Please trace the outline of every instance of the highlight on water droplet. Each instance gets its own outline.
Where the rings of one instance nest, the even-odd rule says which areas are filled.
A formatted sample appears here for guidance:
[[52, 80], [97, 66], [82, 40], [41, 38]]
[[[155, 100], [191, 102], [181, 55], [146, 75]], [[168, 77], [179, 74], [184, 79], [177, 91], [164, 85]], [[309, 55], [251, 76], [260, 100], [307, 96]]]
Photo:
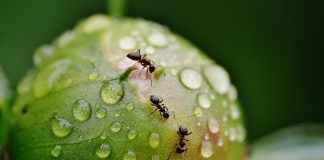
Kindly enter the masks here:
[[128, 152], [124, 154], [123, 160], [136, 160], [136, 155], [133, 151], [129, 150]]
[[217, 92], [221, 94], [225, 94], [228, 90], [230, 83], [229, 75], [228, 74], [221, 66], [215, 65], [210, 65], [206, 67], [205, 66], [203, 70], [205, 78], [206, 78], [209, 83]]
[[130, 102], [126, 104], [126, 109], [130, 111], [133, 110], [134, 107], [132, 103]]
[[213, 154], [213, 147], [212, 143], [208, 140], [203, 140], [201, 146], [201, 155], [205, 158], [210, 158]]
[[117, 111], [113, 114], [117, 117], [121, 116], [119, 115], [121, 114]]
[[57, 117], [59, 116], [55, 116], [51, 118], [51, 128], [54, 135], [60, 138], [62, 138], [66, 137], [71, 134], [73, 129], [73, 125], [68, 121], [64, 119]]
[[96, 117], [102, 119], [100, 118], [104, 118], [107, 114], [107, 109], [104, 108], [104, 107], [100, 107], [96, 109]]
[[154, 149], [158, 147], [160, 143], [160, 135], [158, 133], [154, 132], [152, 133], [151, 134], [149, 138], [149, 144], [153, 149], [154, 147]]
[[62, 152], [62, 147], [58, 145], [57, 145], [51, 150], [51, 154], [54, 158], [55, 156], [56, 158], [60, 156]]
[[78, 121], [82, 122], [86, 121], [90, 118], [92, 111], [92, 110], [91, 106], [89, 102], [83, 99], [80, 99], [78, 100], [73, 104], [72, 111], [74, 118]]
[[210, 132], [214, 134], [218, 133], [219, 131], [219, 124], [216, 118], [212, 117], [211, 116], [208, 120], [208, 127]]
[[221, 138], [219, 138], [217, 142], [217, 144], [220, 148], [221, 147], [224, 145], [224, 140]]
[[112, 105], [117, 103], [121, 100], [124, 95], [124, 88], [122, 84], [122, 83], [117, 80], [110, 80], [112, 81], [105, 82], [102, 86], [100, 92], [100, 96], [103, 101], [104, 102], [109, 105]]
[[200, 87], [202, 83], [202, 78], [201, 74], [197, 71], [193, 69], [189, 68], [184, 68], [186, 69], [181, 70], [179, 76], [180, 80], [184, 86], [190, 89], [194, 90], [200, 88]]
[[199, 107], [195, 107], [193, 110], [193, 114], [197, 117], [202, 117], [203, 116], [203, 112], [201, 108]]
[[110, 155], [111, 151], [111, 147], [107, 144], [101, 144], [96, 150], [96, 155], [100, 158], [106, 158]]
[[208, 108], [211, 106], [211, 102], [209, 98], [209, 95], [204, 93], [200, 93], [202, 94], [198, 94], [197, 98], [198, 102], [198, 104], [202, 107], [207, 109]]
[[131, 129], [128, 133], [127, 136], [129, 140], [135, 139], [137, 135], [137, 133], [135, 129]]
[[116, 133], [120, 131], [122, 127], [122, 124], [119, 122], [113, 122], [111, 126], [111, 130]]
[[230, 127], [229, 130], [229, 140], [233, 142], [237, 140], [237, 136], [236, 129], [235, 127]]
[[124, 36], [126, 37], [122, 37], [119, 41], [119, 47], [124, 50], [129, 50], [127, 51], [131, 50], [134, 50], [136, 48], [137, 44], [136, 40], [132, 37], [130, 36]]
[[244, 127], [240, 124], [239, 123], [236, 127], [237, 137], [237, 141], [240, 142], [244, 142], [246, 138], [246, 131]]

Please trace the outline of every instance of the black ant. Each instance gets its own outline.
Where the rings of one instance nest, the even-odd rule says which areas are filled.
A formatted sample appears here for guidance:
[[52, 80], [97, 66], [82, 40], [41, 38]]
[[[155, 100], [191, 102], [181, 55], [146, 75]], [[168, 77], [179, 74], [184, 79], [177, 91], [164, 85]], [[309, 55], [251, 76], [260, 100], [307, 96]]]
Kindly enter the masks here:
[[168, 111], [168, 109], [165, 105], [164, 107], [164, 104], [160, 104], [163, 102], [163, 99], [159, 99], [157, 96], [153, 95], [150, 96], [151, 105], [155, 106], [156, 107], [155, 111], [154, 111], [150, 114], [152, 114], [156, 111], [159, 110], [161, 116], [162, 116], [166, 119], [168, 119], [170, 115]]
[[[136, 61], [142, 65], [143, 67], [140, 73], [146, 68], [147, 68], [146, 73], [147, 76], [149, 72], [151, 75], [155, 70], [155, 65], [151, 62], [152, 61], [146, 58], [146, 54], [142, 55], [140, 53], [140, 49], [138, 49], [134, 52], [131, 52], [127, 54], [127, 57], [132, 60]], [[151, 84], [152, 86], [152, 78], [150, 75]]]
[[[181, 154], [182, 153], [186, 154], [186, 153], [188, 149], [186, 144], [185, 141], [190, 141], [186, 139], [185, 140], [185, 136], [187, 136], [193, 133], [191, 132], [188, 133], [188, 129], [185, 125], [181, 125], [178, 130], [177, 132], [180, 137], [179, 136], [178, 145], [177, 143], [178, 147], [176, 149], [175, 153]], [[171, 156], [171, 153], [173, 152], [171, 152], [167, 160], [169, 160]]]

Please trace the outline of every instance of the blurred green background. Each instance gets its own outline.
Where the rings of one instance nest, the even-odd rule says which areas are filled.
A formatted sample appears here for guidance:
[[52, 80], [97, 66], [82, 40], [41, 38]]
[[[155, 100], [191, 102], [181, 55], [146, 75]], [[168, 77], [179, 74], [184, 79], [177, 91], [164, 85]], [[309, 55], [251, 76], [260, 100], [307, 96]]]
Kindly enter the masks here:
[[[239, 96], [244, 108], [249, 135], [249, 139], [253, 140], [274, 130], [296, 123], [311, 122], [324, 123], [324, 105], [320, 102], [324, 99], [323, 88], [323, 31], [323, 6], [321, 1], [290, 1], [282, 0], [260, 1], [256, 0], [236, 1], [225, 1], [215, 0], [201, 1], [179, 0], [129, 0], [126, 9], [126, 15], [133, 17], [142, 17], [165, 25], [175, 32], [187, 38], [228, 70], [232, 81], [237, 87], [239, 91]], [[28, 68], [32, 67], [32, 54], [38, 45], [49, 43], [65, 30], [70, 29], [81, 19], [96, 13], [106, 13], [106, 0], [36, 0], [22, 1], [0, 0], [0, 63], [11, 81], [12, 89], [16, 85]]]

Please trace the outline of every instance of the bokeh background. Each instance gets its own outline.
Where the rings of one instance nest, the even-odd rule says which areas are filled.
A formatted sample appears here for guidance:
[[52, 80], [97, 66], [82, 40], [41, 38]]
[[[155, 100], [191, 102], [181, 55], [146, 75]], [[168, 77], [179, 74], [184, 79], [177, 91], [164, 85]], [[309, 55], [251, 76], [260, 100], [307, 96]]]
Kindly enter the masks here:
[[[309, 122], [324, 123], [324, 117], [323, 70], [323, 56], [324, 20], [323, 5], [321, 1], [278, 0], [264, 1], [254, 0], [238, 1], [204, 0], [206, 1], [180, 0], [129, 0], [126, 9], [126, 15], [133, 17], [142, 17], [165, 25], [175, 32], [185, 37], [191, 41], [218, 63], [224, 66], [230, 73], [232, 82], [237, 86], [240, 98], [246, 117], [246, 122], [249, 134], [249, 139], [252, 141], [270, 132], [292, 124]], [[37, 46], [51, 42], [65, 30], [70, 29], [80, 20], [95, 13], [107, 13], [106, 0], [36, 0], [22, 1], [0, 0], [0, 63], [10, 80], [13, 89], [29, 67], [32, 67], [32, 55]]]

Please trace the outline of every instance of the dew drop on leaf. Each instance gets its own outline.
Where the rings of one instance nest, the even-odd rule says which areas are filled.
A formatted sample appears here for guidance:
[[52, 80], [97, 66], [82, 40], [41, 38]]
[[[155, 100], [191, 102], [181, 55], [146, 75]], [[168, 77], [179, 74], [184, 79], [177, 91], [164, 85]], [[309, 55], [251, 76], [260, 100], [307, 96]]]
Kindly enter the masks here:
[[149, 145], [153, 148], [157, 148], [159, 146], [160, 142], [160, 135], [158, 133], [155, 132], [151, 133], [151, 134], [149, 138]]
[[136, 160], [136, 155], [133, 151], [129, 150], [128, 152], [124, 154], [123, 160]]
[[90, 118], [92, 111], [91, 106], [89, 102], [83, 99], [80, 99], [78, 100], [73, 104], [72, 111], [74, 118], [78, 121], [82, 122], [86, 121]]
[[62, 147], [58, 145], [57, 145], [51, 150], [51, 154], [53, 157], [57, 157], [56, 158], [60, 156], [62, 151]]
[[194, 90], [200, 88], [200, 87], [202, 83], [202, 79], [201, 74], [196, 71], [196, 70], [188, 68], [181, 70], [180, 74], [179, 75], [180, 80], [184, 86], [190, 89]]
[[201, 146], [201, 154], [204, 158], [208, 158], [212, 156], [213, 154], [213, 148], [212, 143], [208, 140], [203, 140]]
[[64, 119], [60, 118], [56, 116], [54, 116], [51, 120], [51, 128], [54, 135], [58, 137], [62, 138], [66, 137], [71, 134], [73, 129], [73, 125], [68, 121]]
[[136, 138], [137, 134], [137, 131], [135, 129], [131, 129], [128, 133], [127, 136], [129, 140], [131, 140], [135, 138]]
[[111, 151], [111, 147], [107, 144], [101, 144], [96, 150], [96, 155], [100, 158], [106, 158], [110, 155]]
[[112, 122], [111, 129], [112, 131], [116, 133], [120, 131], [122, 127], [122, 124], [119, 122], [114, 122], [113, 124]]
[[100, 92], [100, 96], [103, 101], [104, 102], [109, 105], [112, 105], [118, 103], [122, 98], [124, 94], [124, 90], [123, 86], [120, 81], [114, 80], [110, 80], [112, 81], [105, 82], [102, 86]]

